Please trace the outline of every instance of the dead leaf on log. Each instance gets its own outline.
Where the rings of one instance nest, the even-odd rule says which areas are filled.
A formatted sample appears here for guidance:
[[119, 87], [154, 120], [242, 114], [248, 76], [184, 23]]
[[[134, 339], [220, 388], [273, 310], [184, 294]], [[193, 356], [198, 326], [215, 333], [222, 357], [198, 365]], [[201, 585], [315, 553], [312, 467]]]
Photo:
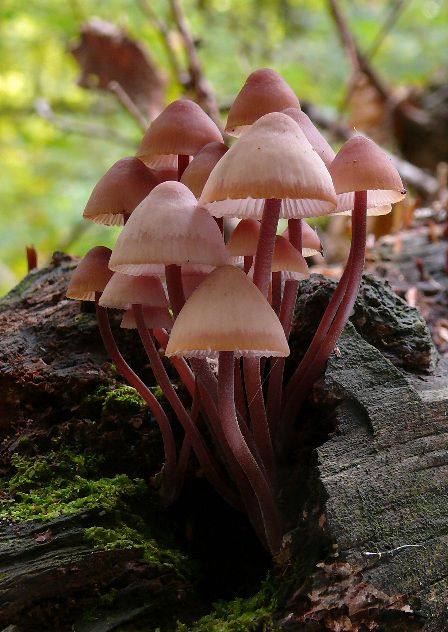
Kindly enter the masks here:
[[140, 43], [129, 38], [125, 30], [98, 18], [94, 18], [81, 27], [81, 43], [71, 45], [69, 49], [72, 54], [80, 65], [82, 73], [77, 82], [82, 87], [88, 89], [97, 89], [109, 91], [111, 82], [117, 82], [138, 109], [152, 120], [161, 112], [165, 105], [165, 99], [166, 81], [161, 72], [157, 70], [149, 56]]
[[34, 539], [37, 544], [40, 544], [50, 542], [52, 538], [52, 533], [51, 529], [47, 529], [46, 531], [39, 533], [34, 534]]

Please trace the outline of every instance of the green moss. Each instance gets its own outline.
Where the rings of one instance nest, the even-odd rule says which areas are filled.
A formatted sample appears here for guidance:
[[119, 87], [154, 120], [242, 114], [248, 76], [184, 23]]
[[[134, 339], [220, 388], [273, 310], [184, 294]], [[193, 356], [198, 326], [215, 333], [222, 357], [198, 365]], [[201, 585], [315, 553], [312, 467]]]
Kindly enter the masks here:
[[50, 520], [64, 514], [74, 513], [89, 507], [99, 507], [107, 511], [126, 508], [129, 499], [144, 496], [147, 492], [144, 481], [140, 479], [131, 480], [124, 473], [111, 478], [98, 477], [97, 471], [102, 459], [95, 455], [77, 454], [67, 449], [63, 449], [57, 452], [53, 451], [47, 455], [31, 458], [14, 455], [11, 461], [17, 471], [8, 483], [2, 483], [2, 490], [9, 492], [5, 499], [0, 500], [0, 517], [22, 521], [33, 519]]
[[92, 543], [95, 549], [107, 550], [141, 548], [143, 551], [143, 559], [146, 563], [173, 569], [183, 575], [189, 575], [192, 571], [192, 565], [188, 558], [178, 551], [158, 542], [152, 535], [148, 525], [142, 521], [138, 522], [137, 529], [133, 528], [121, 521], [119, 521], [113, 528], [93, 527], [86, 529], [85, 534], [85, 538]]
[[238, 598], [229, 602], [220, 601], [214, 604], [214, 611], [210, 614], [203, 617], [190, 628], [179, 621], [176, 632], [273, 632], [277, 629], [274, 625], [272, 616], [277, 607], [276, 593], [278, 589], [277, 581], [270, 581], [269, 576], [264, 583], [260, 591], [253, 596], [246, 599]]
[[123, 386], [108, 392], [105, 396], [102, 408], [102, 411], [122, 415], [131, 415], [139, 412], [142, 406], [147, 406], [143, 399], [134, 388], [127, 386]]

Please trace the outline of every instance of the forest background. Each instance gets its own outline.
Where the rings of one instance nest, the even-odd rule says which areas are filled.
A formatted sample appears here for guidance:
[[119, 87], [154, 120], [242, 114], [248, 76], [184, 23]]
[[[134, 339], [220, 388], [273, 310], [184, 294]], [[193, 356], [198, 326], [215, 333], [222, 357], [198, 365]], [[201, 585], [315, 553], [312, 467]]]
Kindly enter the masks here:
[[[0, 7], [0, 296], [14, 286], [27, 272], [26, 245], [35, 245], [41, 266], [47, 263], [55, 249], [82, 255], [97, 243], [113, 247], [118, 230], [82, 221], [82, 212], [95, 183], [121, 157], [134, 154], [143, 134], [142, 128], [114, 93], [93, 89], [87, 90], [77, 85], [81, 70], [70, 49], [79, 45], [81, 27], [95, 16], [127, 31], [128, 37], [139, 41], [163, 78], [166, 104], [187, 92], [181, 78], [187, 76], [188, 55], [173, 12], [172, 0], [110, 0], [101, 4], [93, 0], [2, 0]], [[204, 73], [224, 114], [250, 72], [261, 67], [272, 67], [283, 75], [301, 100], [317, 105], [334, 117], [345, 100], [351, 69], [349, 59], [338, 34], [327, 0], [182, 0], [182, 5]], [[339, 3], [359, 44], [383, 79], [396, 89], [417, 91], [433, 82], [447, 82], [448, 38], [448, 2], [444, 0], [349, 0]]]

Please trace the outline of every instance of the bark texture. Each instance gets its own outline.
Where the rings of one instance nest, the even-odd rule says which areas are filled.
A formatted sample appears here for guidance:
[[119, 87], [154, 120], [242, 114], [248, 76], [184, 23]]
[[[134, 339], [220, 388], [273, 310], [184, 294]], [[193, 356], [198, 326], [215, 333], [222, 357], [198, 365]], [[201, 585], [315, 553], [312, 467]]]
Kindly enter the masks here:
[[[448, 469], [447, 366], [438, 355], [421, 314], [398, 297], [388, 285], [373, 277], [365, 276], [352, 318], [297, 421], [295, 447], [281, 471], [280, 507], [289, 532], [273, 572], [281, 587], [276, 589], [276, 608], [259, 629], [293, 631], [362, 631], [367, 630], [444, 632], [448, 618]], [[189, 624], [212, 607], [209, 601], [252, 593], [269, 564], [246, 524], [220, 503], [203, 482], [194, 461], [178, 507], [168, 511], [161, 507], [148, 519], [158, 521], [166, 512], [177, 546], [189, 551], [201, 566], [195, 579], [144, 561], [142, 549], [137, 546], [121, 550], [96, 549], [83, 537], [89, 527], [111, 528], [118, 522], [117, 513], [91, 508], [47, 521], [16, 522], [5, 517], [0, 528], [0, 617], [3, 627], [16, 624], [18, 631], [49, 630], [106, 631], [137, 621], [143, 630], [174, 630], [176, 618]], [[64, 298], [74, 258], [57, 254], [48, 268], [31, 272], [0, 304], [0, 400], [1, 464], [4, 482], [15, 472], [10, 456], [17, 451], [24, 459], [49, 452], [61, 438], [85, 454], [99, 449], [104, 459], [102, 477], [123, 473], [144, 478], [148, 485], [162, 465], [162, 451], [149, 412], [137, 406], [122, 414], [104, 404], [87, 408], [84, 400], [101, 386], [109, 389], [121, 385], [104, 352], [93, 313], [82, 311], [79, 303]], [[314, 274], [301, 284], [287, 370], [292, 373], [332, 292], [332, 283]], [[137, 337], [131, 332], [117, 332], [126, 357], [147, 381], [152, 379]], [[120, 515], [138, 530], [144, 502]], [[114, 591], [114, 599], [107, 607], [96, 598], [99, 592]], [[20, 497], [2, 487], [0, 500], [17, 503]], [[226, 578], [212, 594], [210, 585], [219, 574]], [[80, 612], [89, 610], [92, 620], [83, 619]], [[215, 569], [207, 576], [206, 565]]]

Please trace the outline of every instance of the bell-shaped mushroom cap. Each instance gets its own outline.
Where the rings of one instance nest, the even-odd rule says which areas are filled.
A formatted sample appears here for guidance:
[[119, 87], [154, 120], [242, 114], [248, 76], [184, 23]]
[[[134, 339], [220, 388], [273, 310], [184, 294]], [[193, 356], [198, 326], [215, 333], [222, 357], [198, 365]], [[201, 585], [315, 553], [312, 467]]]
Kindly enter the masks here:
[[283, 236], [277, 234], [275, 241], [274, 251], [272, 263], [272, 272], [282, 272], [282, 280], [299, 280], [309, 278], [310, 274], [307, 264], [302, 254]]
[[187, 301], [179, 314], [173, 327], [165, 355], [209, 357], [217, 357], [220, 351], [234, 351], [236, 356], [289, 356], [289, 349], [281, 323], [264, 296], [242, 270], [229, 264], [216, 269], [203, 281]]
[[[148, 329], [168, 328], [169, 329], [173, 326], [174, 320], [167, 307], [159, 307], [143, 306], [142, 310], [145, 323]], [[120, 326], [126, 329], [136, 329], [137, 325], [135, 319], [132, 309], [127, 309], [122, 319]]]
[[187, 99], [179, 99], [166, 107], [163, 111], [152, 123], [144, 135], [139, 148], [136, 154], [147, 166], [159, 169], [177, 167], [177, 155], [183, 155], [195, 156], [203, 146], [211, 142], [223, 142], [222, 136], [218, 128], [209, 116], [194, 102]]
[[[308, 257], [323, 253], [323, 249], [322, 244], [316, 231], [305, 221], [301, 219], [302, 235], [302, 257]], [[289, 232], [287, 227], [282, 234], [282, 236], [289, 240]]]
[[265, 115], [256, 121], [229, 150], [221, 159], [213, 170], [205, 186], [199, 201], [214, 216], [252, 217], [261, 220], [265, 198], [278, 198], [282, 200], [280, 218], [300, 218], [310, 216], [324, 215], [332, 212], [336, 205], [336, 196], [329, 172], [315, 150], [311, 146], [298, 124], [285, 114], [278, 112], [273, 112]]
[[89, 251], [78, 265], [72, 274], [66, 294], [67, 298], [86, 301], [95, 301], [95, 292], [102, 292], [113, 274], [108, 267], [111, 251], [109, 248], [102, 246], [96, 246]]
[[251, 218], [247, 218], [240, 221], [232, 233], [226, 245], [229, 256], [232, 263], [241, 263], [245, 256], [254, 256], [256, 252], [260, 230], [260, 222]]
[[161, 307], [167, 308], [169, 305], [160, 279], [156, 277], [146, 276], [134, 276], [122, 274], [115, 272], [106, 286], [99, 301], [100, 306], [119, 309], [130, 309], [133, 304], [140, 304], [144, 306]]
[[196, 198], [199, 198], [206, 182], [212, 170], [223, 155], [227, 152], [228, 148], [224, 143], [218, 142], [213, 142], [204, 146], [193, 159], [187, 167], [182, 175], [180, 181], [184, 184], [192, 191]]
[[247, 79], [245, 84], [237, 96], [229, 111], [225, 132], [233, 136], [238, 136], [262, 116], [271, 112], [279, 112], [290, 107], [300, 109], [300, 104], [296, 95], [280, 74], [271, 69], [263, 68], [252, 73]]
[[338, 205], [335, 211], [337, 213], [352, 211], [354, 206], [354, 191], [367, 191], [367, 199], [368, 215], [383, 214], [390, 209], [390, 205], [401, 200], [405, 196], [406, 192], [398, 172], [389, 157], [370, 139], [360, 135], [352, 138], [344, 143], [329, 168], [338, 197]]
[[124, 225], [124, 215], [129, 216], [135, 208], [159, 182], [155, 175], [136, 157], [125, 157], [114, 164], [100, 180], [94, 188], [88, 201], [83, 214], [84, 218], [101, 224], [112, 225]]
[[198, 207], [196, 198], [186, 186], [178, 182], [169, 181], [158, 185], [141, 203], [135, 210], [118, 238], [110, 260], [110, 269], [126, 274], [150, 276], [164, 274], [164, 265], [188, 263], [201, 263], [217, 266], [228, 262], [228, 255], [219, 229], [215, 221], [205, 209]]
[[321, 158], [328, 169], [335, 156], [335, 152], [308, 116], [302, 110], [295, 108], [288, 108], [282, 111], [298, 123], [310, 143]]

